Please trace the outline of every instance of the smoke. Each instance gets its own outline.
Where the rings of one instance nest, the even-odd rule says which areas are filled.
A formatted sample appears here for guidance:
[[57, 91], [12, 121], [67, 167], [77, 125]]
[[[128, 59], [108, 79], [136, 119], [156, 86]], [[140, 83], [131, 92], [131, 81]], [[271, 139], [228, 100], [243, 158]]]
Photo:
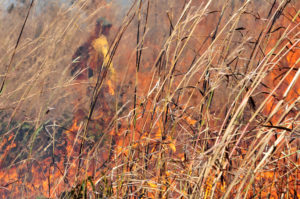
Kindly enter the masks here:
[[[0, 2], [0, 9], [8, 10], [11, 6], [26, 6], [31, 1], [21, 0], [2, 0], [4, 1]], [[40, 9], [44, 8], [47, 4], [55, 2], [65, 6], [68, 5], [70, 5], [76, 1], [77, 0], [50, 0], [46, 1], [40, 0], [36, 0], [35, 2], [35, 6], [39, 9]], [[105, 1], [113, 3], [121, 7], [122, 10], [120, 11], [123, 11], [129, 8], [132, 3], [133, 3], [132, 0], [107, 0]]]

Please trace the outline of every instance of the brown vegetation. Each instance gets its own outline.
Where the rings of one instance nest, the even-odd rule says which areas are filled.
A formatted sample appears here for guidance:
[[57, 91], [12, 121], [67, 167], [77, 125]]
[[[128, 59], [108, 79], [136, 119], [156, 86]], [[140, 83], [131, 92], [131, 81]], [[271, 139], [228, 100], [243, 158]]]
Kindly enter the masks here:
[[[30, 2], [19, 3], [1, 10], [0, 36], [2, 45], [0, 49], [1, 83], [3, 87], [0, 94], [0, 197], [5, 198], [218, 198], [299, 198], [299, 138], [300, 32], [299, 2], [294, 0], [270, 1], [237, 0], [233, 1], [191, 0], [187, 1], [155, 0], [134, 1], [125, 14], [116, 2], [85, 0], [67, 4], [51, 1], [40, 7], [36, 1], [30, 8]], [[94, 23], [100, 17], [104, 17], [113, 24], [109, 34], [102, 32], [109, 44], [107, 52], [93, 51], [96, 40], [100, 38]], [[85, 60], [82, 52], [76, 51], [80, 46], [86, 47], [90, 57]], [[89, 67], [93, 69], [93, 75], [88, 74]], [[97, 46], [102, 49], [102, 41]]]

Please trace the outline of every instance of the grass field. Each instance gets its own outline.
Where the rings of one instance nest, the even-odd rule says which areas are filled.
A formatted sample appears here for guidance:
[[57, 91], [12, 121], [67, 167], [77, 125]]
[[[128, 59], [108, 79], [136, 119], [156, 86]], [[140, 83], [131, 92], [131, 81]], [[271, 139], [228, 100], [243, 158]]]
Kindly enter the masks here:
[[[84, 0], [78, 1], [38, 1], [20, 0], [13, 3], [0, 3], [0, 87], [0, 198], [203, 198], [300, 198], [299, 146], [300, 60], [300, 3], [296, 0], [223, 0], [138, 0], [125, 2]], [[89, 59], [80, 70], [73, 72], [74, 65], [84, 59], [73, 55], [86, 41], [89, 45]], [[112, 24], [108, 35], [99, 37], [94, 32], [96, 22], [101, 16]], [[89, 67], [95, 68], [90, 78], [79, 78], [89, 71]]]

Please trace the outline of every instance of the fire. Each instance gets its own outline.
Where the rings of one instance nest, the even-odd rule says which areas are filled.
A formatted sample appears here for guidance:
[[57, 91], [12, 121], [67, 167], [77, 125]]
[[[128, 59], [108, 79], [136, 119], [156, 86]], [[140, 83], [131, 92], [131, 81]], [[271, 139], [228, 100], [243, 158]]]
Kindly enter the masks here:
[[[298, 40], [292, 45], [286, 42], [286, 49], [288, 49], [288, 53], [281, 57], [278, 65], [275, 66], [270, 72], [266, 78], [268, 82], [267, 83], [271, 90], [277, 86], [282, 81], [281, 85], [277, 88], [272, 96], [267, 103], [264, 110], [265, 114], [269, 117], [269, 124], [276, 126], [285, 127], [288, 129], [292, 129], [294, 125], [299, 125], [297, 121], [294, 121], [298, 111], [288, 109], [293, 104], [299, 102], [300, 90], [300, 80], [299, 76], [300, 66], [300, 44]], [[284, 159], [287, 157], [278, 148], [272, 157], [277, 160], [275, 166], [269, 165], [267, 169], [259, 172], [256, 177], [255, 180], [258, 186], [256, 190], [251, 194], [257, 194], [264, 198], [270, 197], [273, 198], [280, 198], [281, 193], [285, 192], [289, 192], [290, 195], [296, 195], [296, 191], [295, 186], [298, 187], [297, 183], [297, 178], [299, 178], [298, 171], [294, 170], [287, 174], [288, 168], [293, 168], [295, 163], [299, 165], [300, 161], [297, 157], [297, 147], [292, 146], [289, 153], [293, 154], [290, 158]], [[282, 184], [286, 185], [286, 189], [284, 186], [279, 186], [275, 183], [279, 181]], [[271, 46], [275, 45], [276, 41], [275, 39], [270, 42]], [[279, 128], [274, 132], [278, 133], [282, 132]], [[300, 197], [299, 193], [297, 193], [297, 197]], [[298, 26], [297, 30], [299, 30]]]
[[[5, 188], [1, 190], [0, 197], [3, 198], [9, 195], [12, 197], [16, 197], [23, 196], [27, 198], [30, 198], [37, 195], [51, 197], [57, 197], [64, 191], [70, 189], [72, 184], [76, 182], [75, 176], [77, 167], [77, 160], [72, 157], [76, 152], [76, 146], [74, 149], [74, 140], [76, 141], [73, 136], [79, 129], [76, 119], [74, 122], [70, 130], [64, 132], [65, 141], [63, 150], [55, 149], [53, 157], [48, 157], [42, 160], [28, 159], [1, 170], [0, 175], [0, 185]], [[0, 149], [9, 153], [16, 145], [11, 138], [14, 136], [9, 136], [2, 144], [11, 144], [4, 149]], [[1, 157], [1, 161], [5, 160], [5, 154]], [[3, 169], [3, 164], [1, 166]]]
[[[276, 113], [272, 116], [271, 121], [272, 123], [276, 123], [280, 118], [280, 116], [284, 113], [284, 109], [283, 105], [287, 107], [292, 104], [296, 101], [300, 93], [299, 79], [297, 74], [299, 69], [299, 58], [300, 52], [299, 48], [300, 47], [299, 43], [298, 45], [291, 49], [291, 51], [285, 56], [286, 69], [282, 70], [288, 71], [290, 66], [295, 68], [287, 75], [283, 81], [281, 86], [277, 89], [274, 95], [277, 97], [272, 97], [267, 104], [266, 109], [267, 114], [272, 112], [281, 99], [286, 103], [280, 106], [283, 108], [278, 109]], [[269, 79], [270, 85], [274, 85], [274, 86], [278, 83], [281, 78], [279, 77], [284, 75], [284, 72], [283, 75], [279, 66], [278, 68], [276, 68], [268, 75], [267, 79]], [[291, 118], [293, 114], [290, 114]], [[298, 57], [298, 59], [295, 58]]]
[[[74, 100], [75, 111], [74, 116], [67, 126], [53, 134], [52, 141], [42, 149], [47, 155], [36, 158], [34, 152], [36, 148], [29, 152], [25, 159], [12, 160], [9, 154], [19, 146], [16, 137], [17, 132], [12, 132], [4, 136], [3, 140], [0, 144], [1, 155], [0, 160], [1, 169], [0, 174], [0, 197], [14, 197], [23, 196], [29, 198], [37, 196], [55, 198], [70, 194], [75, 198], [81, 198], [84, 192], [108, 196], [135, 198], [138, 192], [140, 198], [184, 198], [199, 188], [203, 198], [223, 197], [229, 187], [233, 187], [230, 192], [230, 197], [235, 197], [237, 188], [248, 190], [244, 197], [280, 198], [281, 193], [288, 192], [296, 196], [295, 185], [299, 176], [296, 169], [299, 162], [296, 146], [288, 144], [289, 140], [284, 140], [274, 151], [266, 164], [251, 176], [251, 183], [240, 187], [239, 181], [232, 186], [232, 176], [237, 176], [242, 180], [247, 172], [235, 173], [246, 160], [248, 144], [252, 142], [253, 136], [241, 144], [233, 138], [220, 154], [220, 158], [211, 163], [218, 143], [214, 141], [222, 137], [223, 129], [219, 130], [219, 117], [211, 113], [209, 107], [212, 103], [213, 89], [208, 87], [209, 73], [203, 79], [195, 80], [196, 86], [185, 85], [179, 88], [184, 68], [175, 68], [175, 63], [170, 63], [175, 69], [169, 72], [162, 69], [149, 72], [150, 63], [145, 63], [145, 71], [138, 71], [134, 68], [128, 70], [129, 75], [136, 78], [136, 85], [128, 84], [129, 89], [125, 89], [124, 93], [128, 92], [130, 107], [120, 108], [124, 102], [122, 97], [118, 98], [120, 104], [114, 104], [114, 98], [121, 94], [121, 86], [120, 76], [110, 59], [107, 32], [111, 26], [101, 27], [99, 21], [94, 34], [74, 53], [71, 73], [75, 79], [75, 91], [81, 99], [91, 94], [98, 80], [97, 75], [108, 69], [107, 75], [94, 108], [94, 114], [86, 121], [90, 107], [85, 106], [84, 102]], [[300, 87], [299, 81], [300, 45], [298, 44], [288, 45], [289, 51], [269, 73], [265, 79], [269, 90], [274, 89], [286, 72], [293, 68], [282, 81], [282, 85], [278, 87], [267, 103], [263, 111], [265, 117], [270, 117], [268, 123], [261, 128], [280, 127], [290, 130], [295, 124], [291, 122], [296, 113], [286, 109], [299, 99]], [[241, 124], [232, 124], [239, 126], [231, 137], [239, 137], [245, 121], [241, 118]], [[188, 51], [186, 59], [178, 61], [178, 65], [185, 65], [194, 58]], [[47, 130], [43, 127], [33, 130], [32, 137], [38, 137], [39, 129]], [[290, 153], [285, 155], [282, 149], [289, 146]], [[230, 155], [230, 151], [235, 144], [238, 149]], [[270, 47], [277, 41], [271, 36]], [[276, 129], [273, 134], [282, 134], [281, 129]], [[198, 106], [199, 101], [207, 101], [202, 107]], [[200, 95], [193, 94], [189, 89], [195, 89]], [[259, 162], [259, 158], [254, 157], [253, 165]], [[180, 42], [186, 40], [186, 36], [175, 41]], [[184, 92], [181, 96], [176, 97], [176, 92]], [[7, 166], [7, 160], [14, 163]], [[41, 140], [31, 139], [33, 143]], [[213, 60], [215, 55], [208, 58]], [[211, 64], [218, 64], [210, 60]], [[219, 70], [218, 67], [210, 70]], [[137, 96], [134, 100], [132, 94]], [[164, 80], [169, 75], [170, 79]]]
[[[281, 115], [285, 112], [284, 110], [288, 108], [288, 106], [296, 102], [298, 97], [300, 96], [300, 80], [299, 76], [300, 60], [300, 45], [299, 41], [294, 38], [293, 42], [291, 41], [283, 41], [279, 46], [285, 48], [287, 53], [281, 56], [277, 56], [278, 58], [274, 61], [278, 61], [278, 63], [269, 73], [266, 78], [268, 87], [270, 85], [270, 90], [274, 88], [282, 81], [282, 82], [268, 102], [265, 109], [265, 113], [268, 114], [273, 113], [272, 117], [270, 118], [270, 122], [276, 124], [277, 122], [284, 123], [284, 121], [279, 121]], [[286, 18], [282, 19], [282, 24], [287, 25], [290, 31], [294, 31], [299, 32], [299, 26], [296, 25], [298, 21], [297, 16], [299, 17], [299, 13], [295, 14], [293, 9], [289, 9], [289, 13], [294, 13], [295, 17], [292, 21], [287, 20]], [[276, 37], [281, 35], [274, 33], [274, 37], [271, 37], [267, 51], [268, 52], [276, 45], [277, 41]], [[287, 121], [291, 118], [295, 116], [295, 112], [294, 114], [291, 110], [286, 118], [285, 116], [285, 121]], [[279, 55], [279, 51], [277, 48], [274, 53]]]

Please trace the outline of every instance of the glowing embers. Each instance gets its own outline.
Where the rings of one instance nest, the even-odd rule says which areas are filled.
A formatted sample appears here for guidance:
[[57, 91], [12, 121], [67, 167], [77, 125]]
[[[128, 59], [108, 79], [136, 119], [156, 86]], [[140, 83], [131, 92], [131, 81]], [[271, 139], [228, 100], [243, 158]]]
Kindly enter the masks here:
[[[80, 131], [80, 125], [77, 124], [77, 120], [75, 120], [70, 130], [67, 130], [60, 128], [52, 124], [47, 124], [38, 131], [34, 131], [34, 128], [28, 128], [22, 127], [24, 131], [19, 131], [14, 134], [13, 131], [8, 137], [3, 139], [0, 149], [5, 152], [1, 156], [0, 185], [0, 198], [32, 198], [40, 196], [43, 197], [52, 197], [57, 198], [63, 191], [68, 190], [81, 178], [77, 176], [77, 172], [91, 174], [88, 170], [86, 165], [79, 169], [78, 168], [78, 148], [78, 138]], [[49, 132], [48, 126], [55, 127], [56, 132]], [[35, 139], [26, 140], [26, 137], [30, 137]], [[51, 133], [52, 138], [48, 138]]]
[[250, 195], [255, 196], [263, 198], [284, 198], [290, 198], [293, 196], [299, 198], [300, 194], [297, 190], [299, 186], [299, 181], [298, 183], [299, 176], [299, 172], [296, 165], [299, 165], [300, 161], [297, 155], [297, 149], [295, 145], [288, 150], [284, 150], [284, 147], [280, 147], [272, 156], [271, 160], [263, 169], [258, 172], [254, 180], [254, 185], [252, 190], [250, 190]]

